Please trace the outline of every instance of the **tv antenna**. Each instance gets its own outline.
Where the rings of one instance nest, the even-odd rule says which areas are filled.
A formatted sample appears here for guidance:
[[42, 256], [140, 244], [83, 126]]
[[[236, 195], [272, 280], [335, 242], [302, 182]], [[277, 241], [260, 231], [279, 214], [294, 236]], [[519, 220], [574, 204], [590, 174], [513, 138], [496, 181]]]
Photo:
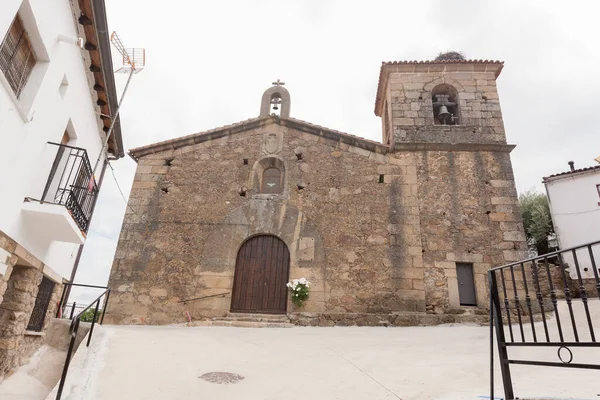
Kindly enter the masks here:
[[145, 65], [145, 48], [126, 48], [123, 42], [116, 32], [113, 32], [110, 37], [110, 40], [113, 46], [118, 50], [122, 57], [123, 66], [115, 71], [115, 73], [128, 73], [129, 75], [115, 113], [111, 117], [112, 120], [103, 145], [95, 164], [88, 187], [89, 192], [93, 189], [95, 182], [95, 174], [102, 156], [104, 153], [107, 146], [122, 105], [123, 100], [127, 92], [132, 76], [142, 71]]

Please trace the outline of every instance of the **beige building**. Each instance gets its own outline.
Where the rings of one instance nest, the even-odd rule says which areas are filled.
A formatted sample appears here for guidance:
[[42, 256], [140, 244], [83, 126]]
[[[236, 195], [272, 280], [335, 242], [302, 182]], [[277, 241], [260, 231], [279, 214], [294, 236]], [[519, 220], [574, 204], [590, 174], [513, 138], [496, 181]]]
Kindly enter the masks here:
[[[496, 61], [463, 60], [457, 61], [392, 62], [382, 63], [374, 111], [382, 120], [382, 144], [292, 118], [290, 93], [278, 82], [263, 94], [259, 117], [223, 127], [130, 150], [130, 155], [139, 163], [109, 282], [113, 290], [107, 316], [114, 323], [160, 324], [226, 317], [231, 313], [286, 314], [294, 323], [320, 325], [345, 324], [388, 325], [427, 324], [460, 320], [482, 320], [488, 303], [486, 275], [487, 269], [526, 257], [526, 247], [510, 159], [514, 145], [507, 145], [496, 84], [504, 63]], [[312, 282], [310, 296], [302, 309], [291, 304], [285, 284], [289, 279], [305, 277]]]

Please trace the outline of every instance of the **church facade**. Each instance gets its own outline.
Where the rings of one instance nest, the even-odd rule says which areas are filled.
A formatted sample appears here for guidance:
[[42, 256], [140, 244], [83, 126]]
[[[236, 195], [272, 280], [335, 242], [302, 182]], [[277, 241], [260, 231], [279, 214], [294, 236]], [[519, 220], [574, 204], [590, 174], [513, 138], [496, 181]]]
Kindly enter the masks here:
[[[426, 324], [484, 318], [488, 304], [487, 269], [526, 257], [526, 246], [510, 158], [514, 145], [507, 145], [496, 84], [504, 63], [496, 61], [460, 60], [455, 61], [389, 62], [382, 63], [374, 113], [382, 119], [382, 143], [371, 141], [292, 118], [290, 94], [279, 81], [263, 94], [259, 118], [130, 150], [138, 165], [109, 281], [112, 292], [106, 318], [115, 324], [163, 324], [224, 317], [232, 313], [285, 314], [296, 324], [327, 325], [337, 324], [396, 325]], [[301, 309], [291, 303], [285, 283], [304, 276], [311, 282], [309, 298]]]

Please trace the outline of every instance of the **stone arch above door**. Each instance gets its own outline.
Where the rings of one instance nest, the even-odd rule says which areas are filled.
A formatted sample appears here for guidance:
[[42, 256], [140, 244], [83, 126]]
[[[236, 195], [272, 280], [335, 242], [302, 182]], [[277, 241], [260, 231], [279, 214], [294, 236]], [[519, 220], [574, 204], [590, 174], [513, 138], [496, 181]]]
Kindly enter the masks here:
[[256, 235], [270, 235], [277, 236], [288, 246], [290, 253], [290, 267], [314, 268], [325, 267], [325, 253], [321, 236], [316, 228], [299, 209], [284, 202], [270, 201], [253, 201], [242, 207], [233, 210], [219, 222], [210, 226], [206, 241], [203, 245], [200, 267], [201, 271], [210, 271], [223, 273], [234, 270], [238, 251], [244, 242], [249, 238]]

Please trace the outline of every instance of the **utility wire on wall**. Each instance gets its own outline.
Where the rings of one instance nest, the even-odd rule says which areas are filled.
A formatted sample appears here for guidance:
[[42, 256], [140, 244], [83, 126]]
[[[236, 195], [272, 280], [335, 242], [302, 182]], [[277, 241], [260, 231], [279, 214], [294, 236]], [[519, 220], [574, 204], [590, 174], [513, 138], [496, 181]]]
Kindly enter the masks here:
[[120, 186], [115, 174], [114, 169], [111, 164], [112, 163], [108, 162], [108, 166], [110, 167], [112, 176], [114, 180], [118, 190], [122, 198], [126, 205], [131, 211], [133, 213], [141, 219], [141, 216], [132, 208], [124, 194]]

